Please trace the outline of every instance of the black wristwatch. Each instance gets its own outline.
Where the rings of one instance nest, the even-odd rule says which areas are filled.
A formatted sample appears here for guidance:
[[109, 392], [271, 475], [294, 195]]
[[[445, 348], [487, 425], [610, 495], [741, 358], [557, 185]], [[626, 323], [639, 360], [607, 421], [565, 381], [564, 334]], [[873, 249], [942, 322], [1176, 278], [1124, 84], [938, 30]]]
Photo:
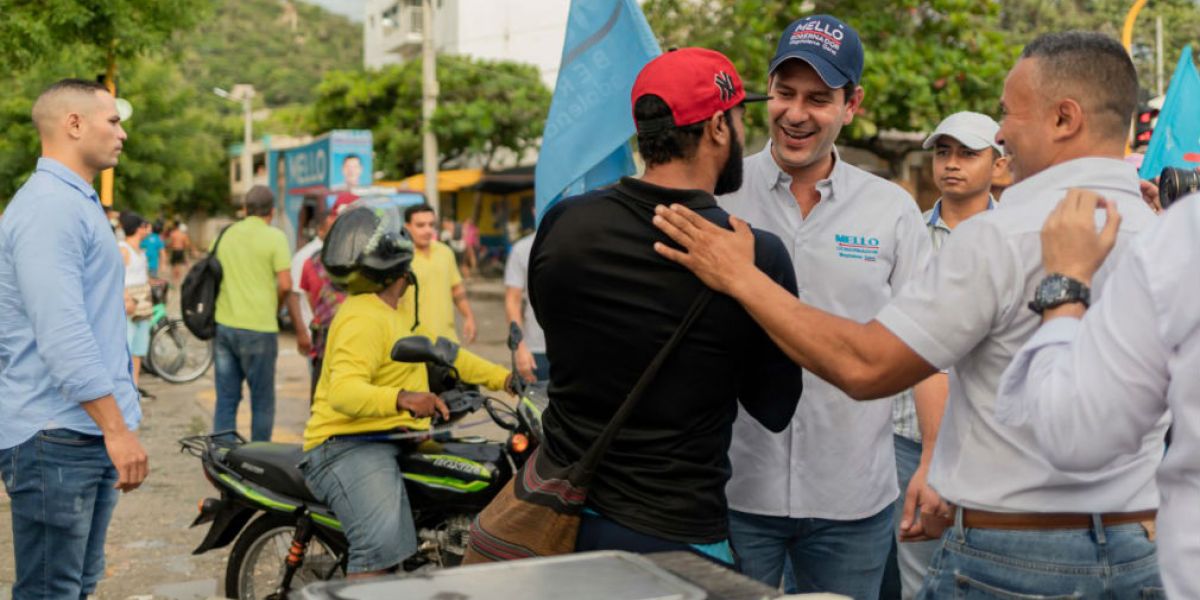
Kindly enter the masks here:
[[1088, 286], [1081, 282], [1061, 274], [1049, 274], [1040, 282], [1033, 299], [1028, 305], [1031, 310], [1040, 315], [1046, 310], [1068, 303], [1081, 302], [1085, 308], [1090, 304], [1090, 290]]

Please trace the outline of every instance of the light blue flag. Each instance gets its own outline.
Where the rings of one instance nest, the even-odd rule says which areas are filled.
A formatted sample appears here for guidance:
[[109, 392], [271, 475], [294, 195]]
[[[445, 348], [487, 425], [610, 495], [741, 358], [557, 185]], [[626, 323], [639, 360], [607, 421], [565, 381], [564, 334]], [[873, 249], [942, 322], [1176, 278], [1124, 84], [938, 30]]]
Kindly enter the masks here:
[[635, 171], [629, 139], [635, 134], [630, 96], [637, 75], [645, 64], [662, 52], [636, 0], [572, 0], [558, 78], [544, 130], [535, 176], [535, 199], [538, 218], [551, 206], [561, 199], [609, 184]]
[[1190, 45], [1184, 48], [1168, 88], [1164, 102], [1153, 131], [1150, 143], [1139, 173], [1143, 179], [1151, 179], [1158, 176], [1164, 167], [1195, 168], [1200, 165], [1200, 76], [1192, 60], [1192, 50]]

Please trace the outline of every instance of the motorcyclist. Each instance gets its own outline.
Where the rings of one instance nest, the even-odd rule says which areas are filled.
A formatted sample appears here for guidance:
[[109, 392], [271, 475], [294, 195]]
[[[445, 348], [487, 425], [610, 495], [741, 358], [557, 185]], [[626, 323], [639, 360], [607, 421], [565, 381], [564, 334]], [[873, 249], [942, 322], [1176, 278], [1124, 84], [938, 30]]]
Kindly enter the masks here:
[[[446, 404], [429, 390], [425, 365], [393, 362], [388, 355], [395, 340], [412, 335], [429, 335], [418, 321], [415, 294], [406, 294], [413, 280], [410, 270], [414, 247], [403, 227], [403, 216], [397, 209], [370, 205], [342, 213], [327, 236], [321, 259], [335, 284], [350, 294], [339, 310], [329, 330], [326, 354], [304, 438], [305, 458], [300, 465], [310, 490], [338, 516], [349, 542], [348, 577], [372, 576], [392, 571], [417, 550], [416, 532], [397, 459], [402, 447], [398, 443], [350, 439], [346, 436], [380, 431], [429, 429], [431, 415], [449, 416]], [[461, 349], [454, 364], [465, 382], [500, 390], [510, 386], [510, 371]]]

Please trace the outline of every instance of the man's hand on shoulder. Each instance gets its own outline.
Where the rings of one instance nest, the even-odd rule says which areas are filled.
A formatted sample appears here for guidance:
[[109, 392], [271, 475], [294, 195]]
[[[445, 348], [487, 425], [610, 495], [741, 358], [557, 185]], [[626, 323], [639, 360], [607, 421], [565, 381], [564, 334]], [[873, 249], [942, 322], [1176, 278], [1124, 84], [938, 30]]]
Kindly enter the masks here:
[[[1121, 220], [1115, 204], [1090, 191], [1078, 189], [1071, 189], [1044, 223], [1041, 235], [1044, 270], [1049, 274], [1057, 273], [1077, 280], [1090, 286], [1092, 277], [1115, 245]], [[1096, 209], [1103, 209], [1107, 212], [1103, 230], [1096, 232], [1095, 213]]]
[[719, 227], [684, 206], [676, 205], [669, 206], [656, 206], [653, 223], [669, 237], [684, 248], [682, 252], [657, 241], [654, 246], [656, 251], [663, 256], [688, 268], [707, 285], [717, 291], [732, 295], [736, 286], [757, 269], [754, 262], [754, 236], [748, 224], [735, 217], [730, 216], [731, 231]]

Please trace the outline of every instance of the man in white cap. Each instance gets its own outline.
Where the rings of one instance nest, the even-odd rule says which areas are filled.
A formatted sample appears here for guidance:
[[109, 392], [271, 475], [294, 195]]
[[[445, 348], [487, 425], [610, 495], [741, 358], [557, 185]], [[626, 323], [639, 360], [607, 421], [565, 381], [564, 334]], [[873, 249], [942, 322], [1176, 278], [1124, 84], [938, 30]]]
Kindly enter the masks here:
[[[913, 394], [897, 396], [893, 402], [893, 434], [900, 495], [896, 502], [896, 527], [898, 542], [895, 558], [897, 563], [902, 597], [909, 600], [918, 592], [931, 558], [939, 541], [913, 541], [905, 534], [914, 529], [914, 516], [922, 507], [940, 504], [940, 497], [925, 483], [939, 426], [949, 391], [948, 374], [943, 370], [914, 387]], [[994, 201], [990, 192], [993, 181], [1005, 177], [1008, 168], [1003, 149], [995, 140], [1000, 126], [991, 118], [980, 113], [964, 111], [947, 116], [924, 142], [923, 148], [933, 150], [933, 177], [941, 196], [923, 217], [929, 231], [935, 253], [939, 249], [954, 227], [971, 216], [994, 208]], [[922, 404], [923, 419], [918, 419], [917, 403]], [[894, 589], [895, 580], [887, 577]]]

